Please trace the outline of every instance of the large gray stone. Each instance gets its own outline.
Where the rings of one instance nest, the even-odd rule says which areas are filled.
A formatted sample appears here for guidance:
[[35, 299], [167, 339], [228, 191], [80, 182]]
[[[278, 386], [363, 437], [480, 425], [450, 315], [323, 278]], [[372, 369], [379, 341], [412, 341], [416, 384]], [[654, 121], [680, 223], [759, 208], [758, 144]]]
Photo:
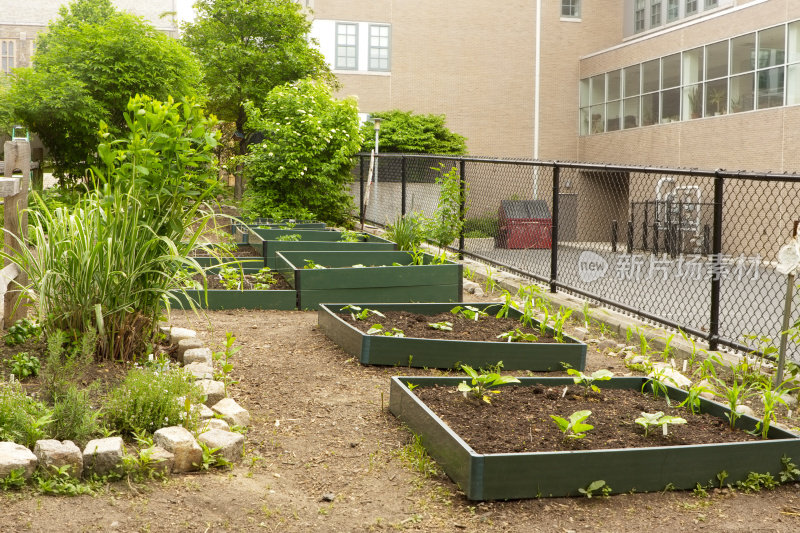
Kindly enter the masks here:
[[190, 349], [201, 348], [204, 346], [203, 341], [196, 337], [192, 338], [183, 339], [177, 343], [176, 359], [181, 362], [183, 361], [183, 356], [186, 351]]
[[154, 433], [154, 441], [156, 444], [174, 455], [173, 472], [185, 472], [198, 470], [202, 461], [202, 450], [195, 439], [190, 432], [181, 426], [173, 426], [165, 428], [161, 428]]
[[155, 471], [165, 475], [171, 474], [174, 466], [174, 454], [159, 446], [154, 446], [148, 449], [152, 467]]
[[84, 449], [83, 453], [84, 475], [87, 476], [93, 474], [100, 476], [106, 475], [113, 472], [120, 472], [122, 468], [122, 460], [124, 453], [124, 443], [121, 437], [116, 436], [101, 439], [97, 439], [89, 441]]
[[213, 369], [211, 366], [201, 363], [192, 363], [185, 366], [184, 365], [184, 369], [190, 373], [196, 380], [213, 379]]
[[200, 363], [212, 366], [212, 353], [209, 348], [201, 347], [199, 348], [194, 348], [186, 350], [183, 355], [181, 362], [185, 365], [193, 363]]
[[68, 473], [74, 477], [81, 477], [83, 472], [83, 455], [80, 449], [70, 440], [60, 441], [52, 439], [37, 441], [34, 448], [34, 453], [38, 459], [40, 467], [49, 472], [61, 468], [65, 466], [69, 466]]
[[22, 469], [25, 478], [29, 478], [33, 473], [37, 465], [37, 457], [27, 447], [11, 442], [0, 442], [0, 478], [6, 477], [14, 470]]
[[211, 449], [218, 448], [217, 454], [218, 454], [228, 461], [232, 463], [239, 461], [243, 455], [244, 436], [240, 433], [227, 431], [216, 429], [212, 429], [199, 435], [198, 440], [203, 443]]
[[230, 427], [228, 423], [221, 419], [217, 418], [210, 418], [206, 420], [201, 420], [198, 427], [198, 433], [203, 433], [210, 430], [215, 429], [226, 431], [230, 431]]
[[211, 407], [226, 397], [225, 386], [223, 382], [212, 380], [198, 380], [196, 383], [206, 398], [204, 404]]
[[242, 407], [231, 398], [224, 398], [224, 399], [213, 405], [211, 410], [221, 415], [223, 419], [231, 425], [244, 426], [248, 426], [250, 422], [250, 416], [248, 411]]
[[197, 333], [193, 330], [185, 328], [173, 327], [169, 329], [169, 341], [173, 344], [179, 344], [181, 340], [193, 338], [197, 338]]

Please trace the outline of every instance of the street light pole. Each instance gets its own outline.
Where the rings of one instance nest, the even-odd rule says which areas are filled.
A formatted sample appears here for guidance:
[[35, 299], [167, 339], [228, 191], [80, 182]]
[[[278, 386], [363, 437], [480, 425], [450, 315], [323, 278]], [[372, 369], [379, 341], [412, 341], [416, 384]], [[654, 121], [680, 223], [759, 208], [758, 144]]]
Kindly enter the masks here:
[[375, 139], [375, 156], [376, 154], [374, 169], [374, 175], [375, 183], [378, 184], [378, 176], [379, 158], [377, 157], [379, 153], [379, 134], [380, 128], [381, 118], [377, 117], [373, 118], [374, 123]]

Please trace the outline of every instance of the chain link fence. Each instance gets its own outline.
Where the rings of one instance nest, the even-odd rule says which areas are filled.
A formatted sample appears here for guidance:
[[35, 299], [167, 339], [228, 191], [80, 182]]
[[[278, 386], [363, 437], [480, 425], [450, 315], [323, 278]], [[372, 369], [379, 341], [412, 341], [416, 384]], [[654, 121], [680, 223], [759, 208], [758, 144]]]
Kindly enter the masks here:
[[[800, 176], [516, 160], [381, 153], [375, 160], [374, 180], [367, 184], [371, 156], [361, 154], [351, 189], [362, 219], [382, 226], [409, 212], [431, 216], [440, 197], [435, 178], [443, 171], [456, 167], [464, 187], [464, 230], [451, 247], [460, 253], [549, 284], [551, 291], [564, 290], [708, 340], [712, 350], [722, 346], [747, 352], [757, 346], [748, 336], [767, 336], [776, 343], [780, 335], [787, 278], [775, 271], [777, 251], [792, 235], [793, 220], [800, 218]], [[790, 341], [788, 356], [800, 362], [800, 349]], [[794, 308], [800, 307], [800, 294], [795, 295]]]

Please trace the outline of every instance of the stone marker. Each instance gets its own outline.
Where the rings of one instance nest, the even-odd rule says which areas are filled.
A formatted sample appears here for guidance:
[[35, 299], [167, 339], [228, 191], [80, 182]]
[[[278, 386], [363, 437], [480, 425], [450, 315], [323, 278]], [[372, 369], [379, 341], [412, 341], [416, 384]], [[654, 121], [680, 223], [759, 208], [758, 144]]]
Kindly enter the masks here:
[[216, 453], [232, 463], [240, 460], [243, 455], [244, 436], [242, 434], [218, 429], [212, 429], [199, 435], [198, 440], [204, 443], [210, 448], [219, 448]]
[[248, 411], [240, 406], [232, 398], [224, 398], [224, 399], [213, 405], [212, 410], [221, 415], [223, 419], [231, 425], [248, 426], [250, 422], [250, 416]]
[[124, 445], [122, 438], [118, 436], [92, 440], [88, 442], [83, 452], [84, 475], [96, 474], [102, 476], [121, 469]]
[[41, 468], [49, 472], [67, 465], [70, 467], [68, 471], [69, 475], [73, 477], [81, 477], [83, 472], [83, 455], [80, 449], [70, 440], [60, 441], [52, 439], [46, 440], [38, 440], [35, 445], [34, 449], [34, 453], [38, 459]]
[[37, 466], [37, 457], [27, 447], [11, 442], [0, 442], [0, 478], [7, 477], [13, 470], [24, 469], [23, 476], [26, 478], [30, 478]]
[[173, 472], [185, 472], [199, 470], [202, 459], [202, 450], [195, 439], [190, 432], [181, 426], [173, 426], [165, 428], [161, 428], [154, 433], [154, 441], [156, 444], [174, 455]]

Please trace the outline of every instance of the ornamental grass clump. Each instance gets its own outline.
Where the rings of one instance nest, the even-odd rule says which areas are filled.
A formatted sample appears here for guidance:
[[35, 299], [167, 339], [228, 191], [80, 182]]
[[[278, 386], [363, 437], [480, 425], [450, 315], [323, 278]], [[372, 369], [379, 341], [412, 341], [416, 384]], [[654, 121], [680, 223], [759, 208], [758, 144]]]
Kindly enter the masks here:
[[196, 416], [191, 407], [201, 404], [202, 394], [194, 384], [192, 376], [184, 371], [177, 369], [160, 372], [156, 370], [136, 367], [130, 371], [123, 382], [109, 392], [108, 398], [103, 408], [103, 420], [108, 428], [114, 430], [123, 435], [150, 434], [163, 427], [182, 425], [191, 430], [196, 423]]
[[193, 274], [204, 272], [198, 263], [187, 254], [194, 248], [213, 215], [203, 201], [216, 191], [212, 162], [218, 134], [211, 133], [212, 120], [205, 118], [199, 105], [192, 101], [160, 102], [144, 96], [136, 96], [130, 100], [124, 117], [129, 131], [118, 134], [102, 123], [100, 135], [103, 142], [96, 148], [102, 165], [93, 170], [93, 186], [72, 206], [49, 207], [36, 193], [31, 196], [35, 208], [30, 210], [32, 241], [37, 243], [35, 250], [23, 245], [20, 252], [6, 249], [0, 256], [19, 265], [31, 281], [23, 290], [34, 302], [46, 337], [59, 330], [83, 334], [89, 331], [97, 332], [96, 360], [130, 360], [135, 358], [155, 336], [157, 321], [164, 303], [170, 300], [170, 289], [183, 290], [177, 272], [183, 268]]

